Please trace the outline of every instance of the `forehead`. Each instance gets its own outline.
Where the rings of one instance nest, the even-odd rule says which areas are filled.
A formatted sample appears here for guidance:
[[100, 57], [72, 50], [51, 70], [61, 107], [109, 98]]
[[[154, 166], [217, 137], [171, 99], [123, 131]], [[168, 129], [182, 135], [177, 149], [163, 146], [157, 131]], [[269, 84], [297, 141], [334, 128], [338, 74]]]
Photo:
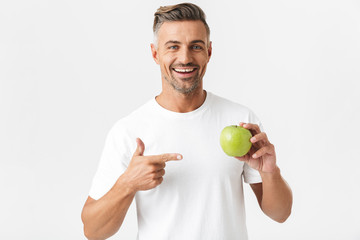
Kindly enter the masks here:
[[163, 43], [172, 40], [176, 40], [182, 42], [190, 42], [194, 40], [202, 40], [206, 43], [207, 37], [206, 29], [204, 23], [199, 20], [194, 21], [180, 21], [168, 22], [164, 22], [161, 26], [158, 33], [158, 39], [159, 43]]

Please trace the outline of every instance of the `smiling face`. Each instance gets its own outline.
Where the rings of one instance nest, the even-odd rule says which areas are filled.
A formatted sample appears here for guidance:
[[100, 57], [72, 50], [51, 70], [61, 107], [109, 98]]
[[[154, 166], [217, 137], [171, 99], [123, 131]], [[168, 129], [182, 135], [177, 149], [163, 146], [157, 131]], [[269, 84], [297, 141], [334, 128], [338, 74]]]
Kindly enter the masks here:
[[153, 58], [160, 66], [163, 83], [168, 83], [164, 86], [169, 86], [176, 91], [184, 94], [188, 94], [196, 90], [197, 88], [202, 87], [202, 80], [206, 70], [207, 63], [209, 62], [211, 54], [211, 42], [209, 42], [204, 24], [200, 21], [176, 21], [172, 22], [164, 22], [158, 32], [157, 41], [157, 49], [153, 43], [151, 46]]

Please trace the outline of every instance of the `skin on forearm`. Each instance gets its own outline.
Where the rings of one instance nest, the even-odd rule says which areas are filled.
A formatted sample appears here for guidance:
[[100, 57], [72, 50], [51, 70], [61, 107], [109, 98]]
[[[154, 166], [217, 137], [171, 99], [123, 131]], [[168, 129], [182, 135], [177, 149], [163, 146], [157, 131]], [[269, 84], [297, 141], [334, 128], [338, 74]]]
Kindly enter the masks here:
[[118, 180], [114, 185], [111, 190], [98, 200], [88, 199], [83, 209], [82, 214], [82, 219], [84, 226], [84, 230], [85, 236], [89, 239], [105, 239], [113, 235], [118, 231], [133, 200], [135, 195], [135, 192], [128, 188], [124, 180], [121, 176]]
[[262, 190], [261, 207], [263, 212], [271, 218], [276, 221], [281, 223], [285, 221], [289, 217], [291, 213], [292, 203], [292, 192], [289, 186], [286, 182], [282, 177], [280, 173], [280, 170], [277, 166], [273, 173], [268, 173], [260, 172], [262, 179]]
[[126, 171], [120, 176], [110, 191], [97, 201], [88, 197], [83, 210], [82, 217], [84, 225], [84, 230], [85, 236], [89, 239], [105, 239], [116, 233], [121, 226], [130, 205], [134, 198], [137, 191], [142, 191], [152, 189], [156, 187], [162, 183], [165, 172], [165, 162], [177, 160], [175, 161], [182, 160], [182, 155], [177, 153], [167, 153], [158, 155], [144, 156], [145, 145], [140, 138], [136, 138], [137, 147], [129, 164]]

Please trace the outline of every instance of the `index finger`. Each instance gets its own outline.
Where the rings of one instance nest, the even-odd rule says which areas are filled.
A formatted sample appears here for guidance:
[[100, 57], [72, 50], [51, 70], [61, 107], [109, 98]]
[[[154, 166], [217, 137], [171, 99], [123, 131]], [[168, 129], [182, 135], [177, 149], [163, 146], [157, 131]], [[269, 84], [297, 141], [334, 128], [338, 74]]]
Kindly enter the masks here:
[[183, 158], [181, 154], [175, 153], [165, 153], [167, 154], [155, 155], [147, 156], [149, 160], [153, 163], [161, 163], [176, 160], [181, 160]]
[[261, 131], [258, 125], [256, 124], [249, 123], [245, 123], [241, 122], [240, 125], [241, 126], [249, 130], [252, 130], [253, 135], [255, 135], [261, 133]]

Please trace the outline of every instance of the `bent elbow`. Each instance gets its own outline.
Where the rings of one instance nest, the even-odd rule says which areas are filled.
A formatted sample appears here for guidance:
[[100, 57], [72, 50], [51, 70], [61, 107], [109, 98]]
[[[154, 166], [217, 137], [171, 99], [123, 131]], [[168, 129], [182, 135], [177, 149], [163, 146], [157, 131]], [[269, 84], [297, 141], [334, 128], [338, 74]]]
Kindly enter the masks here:
[[96, 238], [94, 238], [94, 236], [89, 232], [85, 226], [84, 226], [83, 230], [84, 236], [87, 238], [85, 239], [92, 240], [96, 240]]
[[288, 213], [283, 215], [283, 216], [280, 217], [275, 219], [276, 218], [272, 219], [279, 223], [283, 223], [288, 219], [291, 214], [291, 210], [290, 209]]
[[96, 232], [93, 231], [88, 227], [84, 224], [83, 230], [84, 236], [87, 238], [85, 239], [92, 240], [103, 240], [106, 238], [102, 238], [98, 236], [96, 236]]

